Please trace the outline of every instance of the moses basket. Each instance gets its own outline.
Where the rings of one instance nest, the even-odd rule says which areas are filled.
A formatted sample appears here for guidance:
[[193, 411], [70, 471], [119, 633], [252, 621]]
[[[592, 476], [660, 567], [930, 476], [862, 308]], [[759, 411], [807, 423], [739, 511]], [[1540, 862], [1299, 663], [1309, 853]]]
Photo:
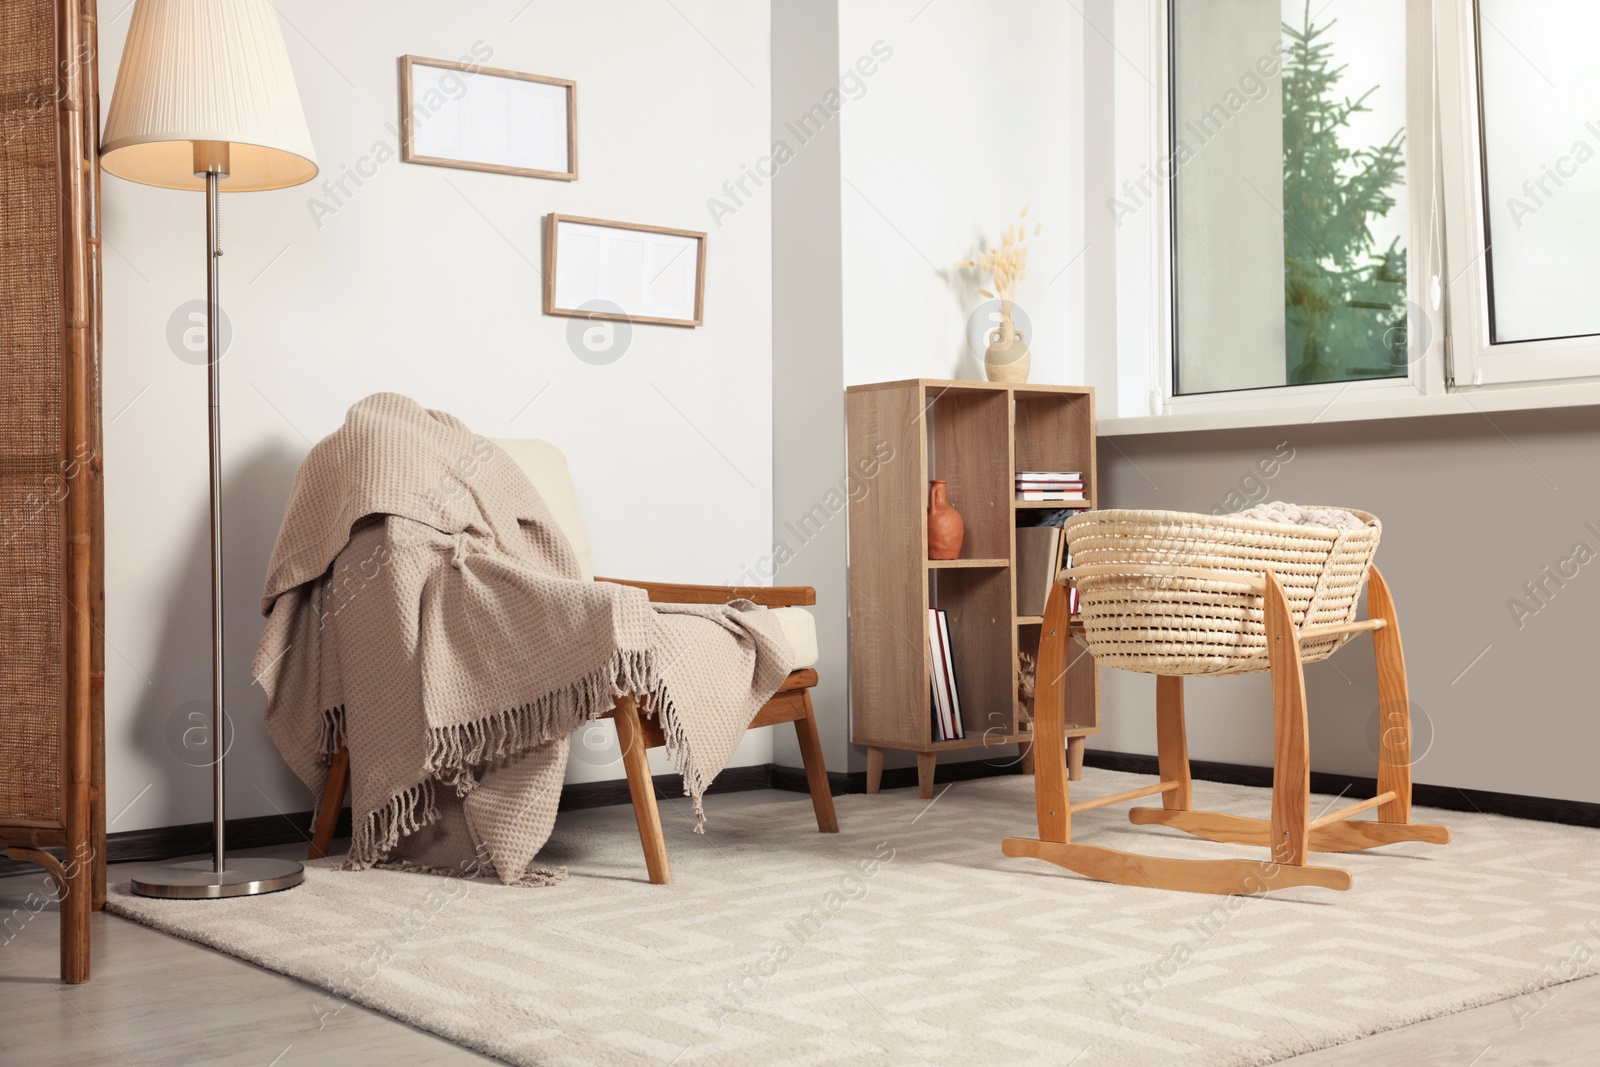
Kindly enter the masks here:
[[[1036, 715], [1034, 784], [1038, 837], [1005, 837], [1004, 855], [1042, 860], [1103, 882], [1204, 893], [1253, 895], [1293, 886], [1349, 890], [1352, 874], [1341, 867], [1311, 863], [1313, 854], [1353, 852], [1403, 842], [1449, 843], [1448, 826], [1412, 822], [1410, 702], [1397, 612], [1389, 585], [1372, 561], [1382, 529], [1373, 515], [1349, 509], [1356, 519], [1349, 529], [1222, 516], [1134, 510], [1093, 511], [1072, 518], [1063, 529], [1073, 558], [1068, 576], [1078, 585], [1084, 638], [1097, 666], [1156, 674], [1157, 783], [1073, 803], [1070, 794], [1064, 715]], [[1185, 722], [1185, 676], [1235, 674], [1271, 671], [1273, 771], [1270, 818], [1196, 809]], [[1333, 811], [1312, 812], [1308, 704], [1303, 663], [1327, 658], [1356, 632], [1372, 636], [1382, 734], [1374, 795]], [[1265, 846], [1267, 858], [1188, 859], [1138, 853], [1072, 838], [1072, 818], [1081, 812], [1158, 795], [1162, 805], [1130, 808], [1130, 823], [1161, 826], [1229, 845]], [[1071, 631], [1068, 590], [1056, 585], [1046, 601], [1037, 660], [1036, 707], [1054, 707], [1064, 700]], [[1363, 585], [1368, 585], [1368, 619], [1354, 619]]]
[[[1087, 645], [1097, 665], [1159, 675], [1228, 675], [1269, 669], [1260, 578], [1270, 570], [1286, 591], [1296, 629], [1352, 622], [1380, 537], [1381, 523], [1369, 513], [1346, 508], [1366, 525], [1358, 530], [1270, 522], [1220, 515], [1114, 509], [1082, 513], [1065, 524]], [[1326, 659], [1353, 635], [1345, 633], [1307, 639], [1301, 647], [1303, 663]]]

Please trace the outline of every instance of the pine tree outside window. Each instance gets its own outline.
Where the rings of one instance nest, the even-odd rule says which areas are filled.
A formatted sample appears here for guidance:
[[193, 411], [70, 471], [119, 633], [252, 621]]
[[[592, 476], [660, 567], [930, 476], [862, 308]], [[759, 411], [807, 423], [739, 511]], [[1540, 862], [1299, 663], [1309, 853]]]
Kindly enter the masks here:
[[[1147, 0], [1152, 37], [1148, 156], [1119, 155], [1117, 195], [1106, 202], [1119, 230], [1117, 257], [1131, 279], [1146, 267], [1153, 299], [1143, 324], [1137, 295], [1120, 323], [1114, 373], [1107, 376], [1111, 434], [1600, 404], [1600, 313], [1592, 295], [1600, 282], [1600, 62], [1590, 43], [1600, 37], [1600, 1], [1573, 0]], [[1137, 114], [1137, 87], [1119, 94], [1118, 118]], [[1117, 25], [1137, 35], [1137, 15]]]

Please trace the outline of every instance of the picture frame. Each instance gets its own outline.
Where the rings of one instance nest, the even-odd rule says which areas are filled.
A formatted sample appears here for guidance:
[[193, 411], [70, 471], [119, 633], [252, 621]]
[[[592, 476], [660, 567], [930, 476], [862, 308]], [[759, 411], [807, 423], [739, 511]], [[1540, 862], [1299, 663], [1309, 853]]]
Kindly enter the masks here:
[[544, 263], [543, 309], [546, 314], [689, 327], [703, 326], [707, 236], [705, 232], [552, 213], [546, 216]]
[[400, 58], [401, 158], [405, 162], [573, 182], [578, 176], [576, 81], [461, 62], [406, 55]]

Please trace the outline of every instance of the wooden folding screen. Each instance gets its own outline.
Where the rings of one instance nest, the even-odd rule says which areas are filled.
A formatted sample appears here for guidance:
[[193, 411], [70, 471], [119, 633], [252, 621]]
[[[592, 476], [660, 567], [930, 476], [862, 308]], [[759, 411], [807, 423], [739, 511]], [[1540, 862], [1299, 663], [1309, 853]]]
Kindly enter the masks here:
[[[4, 0], [0, 5], [0, 845], [9, 857], [37, 862], [51, 874], [61, 899], [61, 977], [79, 983], [89, 977], [89, 912], [105, 901], [105, 843], [103, 695], [103, 505], [101, 492], [100, 357], [99, 124], [95, 0]], [[8, 937], [27, 916], [5, 915]]]

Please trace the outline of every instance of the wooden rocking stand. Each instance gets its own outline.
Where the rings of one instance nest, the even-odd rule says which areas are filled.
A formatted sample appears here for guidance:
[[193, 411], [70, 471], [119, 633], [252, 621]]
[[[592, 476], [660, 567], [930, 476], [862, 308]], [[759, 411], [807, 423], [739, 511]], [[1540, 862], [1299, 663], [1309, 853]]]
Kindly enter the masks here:
[[[1257, 894], [1269, 890], [1306, 885], [1341, 890], [1351, 887], [1351, 875], [1343, 868], [1308, 865], [1309, 852], [1348, 852], [1406, 840], [1448, 844], [1448, 827], [1411, 823], [1410, 705], [1400, 636], [1393, 599], [1377, 567], [1370, 568], [1369, 620], [1297, 629], [1283, 587], [1270, 571], [1261, 580], [1274, 706], [1274, 774], [1270, 821], [1193, 809], [1184, 717], [1182, 676], [1157, 676], [1158, 784], [1071, 804], [1063, 726], [1059, 716], [1037, 716], [1035, 785], [1039, 838], [1006, 838], [1001, 845], [1006, 856], [1039, 858], [1098, 880], [1136, 886], [1217, 894]], [[1375, 643], [1381, 722], [1377, 796], [1314, 818], [1309, 811], [1310, 778], [1307, 705], [1300, 645], [1305, 640], [1369, 631]], [[1160, 794], [1163, 807], [1130, 809], [1131, 823], [1166, 825], [1212, 841], [1270, 847], [1268, 858], [1195, 860], [1154, 857], [1070, 840], [1073, 813]], [[1038, 707], [1060, 707], [1062, 681], [1067, 667], [1068, 599], [1060, 582], [1047, 602], [1038, 660]], [[1377, 808], [1376, 822], [1352, 818]]]

